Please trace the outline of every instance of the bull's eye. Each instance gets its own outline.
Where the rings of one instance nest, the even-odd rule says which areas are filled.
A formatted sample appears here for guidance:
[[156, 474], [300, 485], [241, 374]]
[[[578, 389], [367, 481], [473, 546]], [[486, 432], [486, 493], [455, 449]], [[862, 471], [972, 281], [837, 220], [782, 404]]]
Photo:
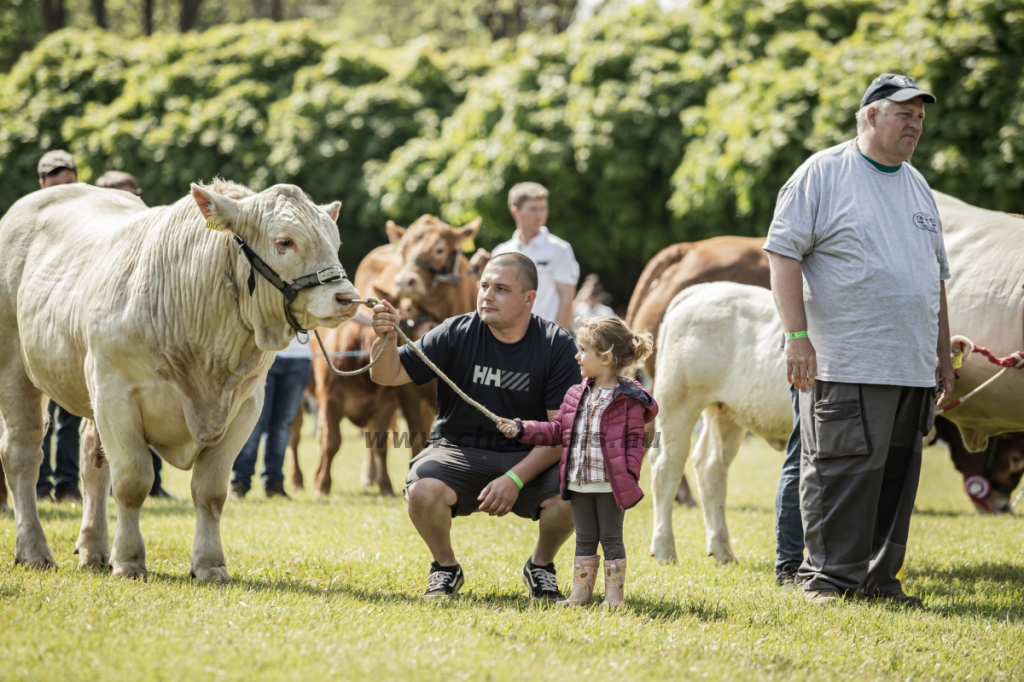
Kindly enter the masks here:
[[444, 250], [444, 247], [442, 246], [438, 246], [435, 250], [435, 252], [439, 255], [443, 254]]
[[279, 248], [286, 249], [292, 247], [293, 243], [290, 239], [285, 238], [277, 241], [276, 243]]

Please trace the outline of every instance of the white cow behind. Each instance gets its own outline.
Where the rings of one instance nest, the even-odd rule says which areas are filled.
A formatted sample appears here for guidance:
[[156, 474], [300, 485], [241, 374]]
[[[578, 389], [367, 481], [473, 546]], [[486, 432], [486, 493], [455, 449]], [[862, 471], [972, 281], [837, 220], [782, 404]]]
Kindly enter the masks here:
[[[261, 275], [250, 281], [250, 264], [232, 238], [239, 237], [288, 283], [311, 274], [316, 286], [302, 289], [288, 309], [302, 328], [335, 327], [355, 315], [357, 292], [347, 279], [339, 279], [337, 216], [340, 203], [321, 208], [309, 201], [298, 187], [280, 184], [257, 194], [239, 185], [216, 180], [211, 186], [192, 186], [192, 193], [169, 207], [148, 208], [129, 193], [77, 184], [44, 189], [20, 199], [0, 221], [0, 414], [7, 430], [0, 444], [0, 457], [11, 483], [16, 511], [15, 562], [43, 568], [55, 565], [37, 514], [35, 493], [44, 427], [44, 393], [73, 413], [95, 420], [106, 456], [82, 467], [85, 499], [83, 525], [76, 546], [82, 567], [110, 565], [115, 575], [146, 578], [145, 549], [139, 527], [140, 510], [154, 480], [149, 445], [169, 464], [193, 472], [191, 490], [197, 516], [191, 570], [197, 580], [230, 581], [220, 538], [220, 522], [232, 463], [257, 421], [262, 406], [265, 377], [277, 351], [286, 347], [295, 334], [285, 311], [284, 296]], [[112, 482], [118, 509], [116, 530], [111, 553], [106, 518], [106, 496]], [[96, 450], [87, 434], [84, 451]]]
[[[1024, 348], [1024, 220], [1007, 214], [978, 208], [939, 192], [933, 192], [940, 215], [951, 275], [946, 287], [951, 335], [962, 335], [1002, 357]], [[973, 451], [984, 450], [987, 436], [1024, 430], [1024, 370], [1011, 370], [975, 397], [944, 415], [958, 425], [968, 448]], [[979, 354], [973, 354], [958, 372], [954, 398], [962, 397], [1001, 370]]]
[[702, 412], [705, 421], [693, 454], [699, 492], [705, 521], [708, 553], [723, 563], [737, 560], [730, 545], [725, 513], [728, 468], [735, 457], [748, 430], [764, 438], [774, 448], [782, 451], [792, 429], [793, 417], [782, 349], [783, 330], [769, 289], [730, 282], [715, 282], [690, 286], [673, 299], [659, 331], [655, 394], [660, 410], [654, 426], [660, 436], [650, 450], [654, 507], [654, 529], [650, 553], [660, 561], [677, 561], [671, 518], [675, 493], [690, 450], [692, 432]]

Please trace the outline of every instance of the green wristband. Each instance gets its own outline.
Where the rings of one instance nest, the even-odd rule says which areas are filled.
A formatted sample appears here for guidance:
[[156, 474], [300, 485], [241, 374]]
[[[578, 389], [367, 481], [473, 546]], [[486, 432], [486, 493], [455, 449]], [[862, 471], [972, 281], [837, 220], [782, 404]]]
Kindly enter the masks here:
[[787, 339], [791, 339], [808, 338], [808, 334], [807, 331], [799, 331], [795, 332], [790, 332], [786, 334]]
[[520, 478], [512, 471], [510, 470], [505, 473], [509, 477], [515, 482], [520, 490], [524, 489], [524, 484]]

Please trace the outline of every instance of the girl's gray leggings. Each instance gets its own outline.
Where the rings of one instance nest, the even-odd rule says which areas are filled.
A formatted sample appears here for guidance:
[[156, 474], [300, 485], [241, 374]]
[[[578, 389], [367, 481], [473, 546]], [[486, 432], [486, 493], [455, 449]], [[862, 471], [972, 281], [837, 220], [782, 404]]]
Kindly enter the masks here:
[[570, 490], [570, 497], [573, 517], [576, 530], [576, 556], [596, 556], [599, 541], [603, 550], [605, 560], [614, 560], [626, 558], [623, 536], [624, 512], [618, 508], [612, 493], [584, 493]]

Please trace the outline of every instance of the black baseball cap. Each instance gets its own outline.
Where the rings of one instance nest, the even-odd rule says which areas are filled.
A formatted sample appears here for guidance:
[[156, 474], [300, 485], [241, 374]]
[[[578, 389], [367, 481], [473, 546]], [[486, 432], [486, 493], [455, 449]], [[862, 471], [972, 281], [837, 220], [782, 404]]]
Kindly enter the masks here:
[[41, 178], [59, 169], [66, 168], [77, 172], [77, 167], [73, 156], [68, 152], [64, 150], [53, 150], [43, 155], [38, 164], [37, 168], [38, 174]]
[[918, 88], [915, 79], [903, 75], [886, 73], [879, 76], [872, 81], [865, 92], [860, 104], [861, 108], [877, 100], [886, 99], [897, 102], [904, 102], [920, 96], [926, 104], [934, 104], [936, 100], [935, 96]]

